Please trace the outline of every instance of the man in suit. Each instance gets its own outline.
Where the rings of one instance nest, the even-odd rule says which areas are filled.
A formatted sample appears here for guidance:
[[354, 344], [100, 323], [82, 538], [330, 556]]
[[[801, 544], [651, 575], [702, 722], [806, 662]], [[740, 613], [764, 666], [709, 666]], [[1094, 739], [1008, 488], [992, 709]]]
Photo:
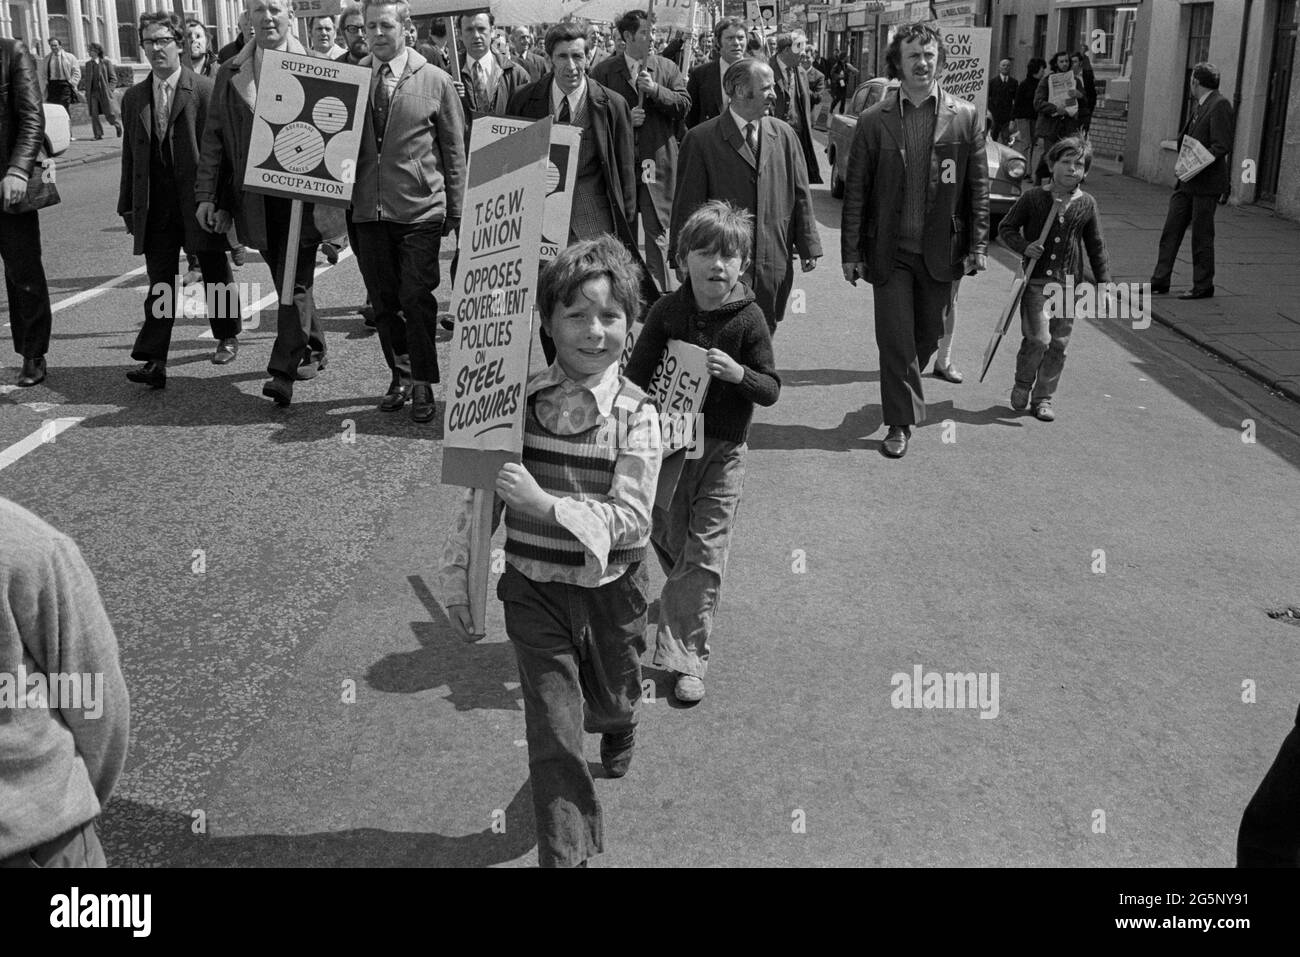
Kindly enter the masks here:
[[773, 115], [786, 121], [795, 132], [803, 152], [810, 183], [821, 185], [822, 181], [812, 136], [813, 118], [809, 80], [801, 61], [806, 44], [806, 37], [800, 30], [779, 33], [775, 40], [776, 53], [771, 62], [774, 74], [777, 97]]
[[676, 132], [690, 106], [685, 80], [674, 63], [650, 52], [652, 40], [651, 24], [645, 11], [631, 10], [618, 20], [615, 27], [626, 43], [624, 53], [603, 60], [592, 73], [592, 78], [622, 97], [629, 104], [631, 123], [634, 130], [637, 204], [645, 236], [644, 257], [651, 276], [661, 291], [669, 291], [673, 260], [669, 252], [668, 235], [675, 184], [678, 147]]
[[[570, 225], [569, 242], [598, 237], [603, 234], [615, 235], [640, 263], [635, 231], [636, 214], [635, 145], [629, 108], [624, 98], [587, 75], [586, 35], [580, 24], [570, 21], [550, 27], [544, 41], [551, 73], [519, 90], [508, 103], [507, 115], [537, 120], [551, 115], [557, 123], [568, 123], [582, 128]], [[643, 295], [652, 303], [659, 293], [646, 275], [642, 277]], [[548, 363], [554, 360], [554, 346], [545, 334], [540, 338]]]
[[1012, 60], [1003, 58], [999, 63], [999, 73], [990, 80], [987, 98], [988, 110], [992, 118], [992, 127], [989, 137], [995, 141], [1005, 142], [1004, 137], [1013, 123], [1016, 96], [1019, 84], [1011, 74]]
[[[435, 418], [432, 384], [440, 381], [435, 342], [438, 307], [434, 292], [440, 282], [439, 251], [442, 239], [459, 228], [466, 178], [462, 109], [450, 77], [404, 43], [403, 27], [411, 18], [405, 1], [368, 0], [364, 8], [370, 55], [360, 64], [372, 70], [370, 105], [365, 117], [352, 208], [359, 243], [357, 255], [375, 311], [379, 339], [392, 379], [379, 409], [396, 412], [410, 397], [412, 419], [421, 424]], [[382, 205], [379, 184], [384, 183]]]
[[[209, 232], [222, 233], [233, 215], [240, 241], [259, 250], [268, 265], [276, 291], [282, 295], [292, 200], [243, 190], [243, 171], [246, 167], [263, 50], [282, 50], [305, 56], [308, 52], [292, 35], [294, 20], [289, 0], [247, 0], [252, 32], [251, 41], [218, 71], [204, 128], [195, 192], [199, 224]], [[295, 380], [313, 379], [326, 365], [326, 343], [313, 298], [315, 259], [321, 236], [314, 222], [314, 204], [304, 203], [291, 304], [278, 303], [277, 334], [268, 365], [269, 380], [263, 385], [262, 393], [282, 407], [291, 404]]]
[[60, 41], [52, 37], [49, 41], [50, 53], [45, 60], [46, 97], [48, 102], [60, 104], [67, 110], [78, 101], [76, 90], [81, 78], [81, 69], [74, 55], [63, 49]]
[[524, 68], [529, 75], [530, 82], [534, 82], [542, 77], [549, 69], [549, 61], [543, 56], [534, 50], [535, 38], [531, 27], [524, 25], [520, 25], [513, 28], [511, 39], [513, 46], [513, 61]]
[[1192, 69], [1191, 90], [1196, 105], [1179, 138], [1180, 151], [1186, 136], [1194, 138], [1214, 156], [1214, 162], [1187, 179], [1178, 182], [1171, 196], [1167, 216], [1159, 242], [1158, 259], [1150, 281], [1153, 294], [1168, 293], [1176, 258], [1189, 224], [1192, 230], [1193, 282], [1191, 290], [1181, 295], [1179, 299], [1197, 299], [1213, 297], [1214, 291], [1214, 218], [1219, 196], [1230, 188], [1226, 156], [1232, 151], [1234, 138], [1234, 114], [1230, 102], [1219, 92], [1220, 72], [1210, 63], [1199, 63]]
[[103, 139], [103, 128], [100, 117], [101, 113], [115, 129], [118, 137], [122, 137], [122, 127], [115, 108], [113, 92], [117, 85], [116, 75], [112, 62], [105, 58], [102, 46], [92, 42], [89, 46], [91, 58], [86, 62], [81, 81], [82, 87], [86, 94], [86, 102], [92, 125], [94, 140]]
[[728, 69], [723, 83], [729, 106], [726, 112], [689, 130], [680, 146], [677, 190], [672, 209], [670, 249], [678, 251], [678, 237], [689, 216], [708, 199], [723, 199], [750, 211], [755, 217], [755, 234], [750, 267], [743, 277], [752, 290], [772, 333], [783, 317], [793, 283], [793, 252], [798, 251], [804, 273], [814, 269], [822, 253], [802, 150], [793, 130], [784, 122], [766, 114], [776, 99], [773, 71], [768, 64], [752, 58], [738, 61]]
[[484, 11], [479, 13], [459, 16], [458, 21], [465, 58], [461, 65], [461, 75], [456, 87], [461, 97], [466, 120], [465, 131], [467, 144], [474, 115], [505, 116], [510, 98], [530, 83], [529, 74], [523, 67], [512, 61], [503, 66], [491, 50], [494, 14]]
[[120, 187], [117, 209], [134, 241], [134, 254], [145, 256], [149, 288], [144, 304], [145, 321], [136, 339], [131, 357], [145, 365], [126, 374], [131, 381], [162, 389], [166, 384], [166, 366], [176, 309], [178, 257], [183, 248], [195, 257], [202, 276], [211, 329], [218, 346], [212, 361], [222, 366], [236, 358], [241, 312], [227, 257], [224, 233], [209, 233], [198, 224], [194, 192], [199, 150], [214, 82], [181, 66], [182, 25], [173, 11], [155, 11], [142, 14], [138, 25], [142, 49], [151, 64], [151, 75], [128, 90], [123, 99], [123, 115], [129, 123], [123, 144]]
[[744, 20], [739, 17], [732, 16], [719, 19], [713, 30], [713, 48], [720, 52], [717, 60], [709, 60], [690, 71], [687, 88], [690, 99], [690, 106], [685, 122], [687, 129], [696, 126], [723, 113], [727, 106], [727, 98], [723, 85], [722, 78], [730, 66], [744, 57], [748, 38]]
[[852, 284], [865, 277], [873, 287], [883, 415], [888, 432], [880, 451], [889, 458], [901, 458], [906, 452], [912, 426], [925, 420], [921, 375], [944, 332], [944, 316], [954, 279], [985, 268], [989, 226], [988, 176], [983, 125], [973, 105], [944, 92], [936, 79], [944, 66], [944, 50], [938, 32], [924, 22], [900, 26], [887, 50], [888, 75], [902, 83], [860, 117], [851, 148], [845, 182], [841, 239], [844, 277]]
[[247, 42], [252, 32], [250, 25], [248, 12], [246, 8], [241, 12], [238, 22], [238, 31], [236, 37], [218, 51], [217, 56], [218, 65], [224, 64], [238, 54]]
[[3, 263], [14, 350], [24, 359], [17, 385], [24, 387], [36, 386], [46, 378], [46, 359], [53, 320], [46, 277], [42, 262], [39, 211], [12, 213], [12, 206], [26, 201], [29, 177], [43, 175], [36, 162], [43, 141], [45, 125], [36, 61], [21, 41], [0, 37], [0, 156], [3, 160], [0, 183], [0, 259]]

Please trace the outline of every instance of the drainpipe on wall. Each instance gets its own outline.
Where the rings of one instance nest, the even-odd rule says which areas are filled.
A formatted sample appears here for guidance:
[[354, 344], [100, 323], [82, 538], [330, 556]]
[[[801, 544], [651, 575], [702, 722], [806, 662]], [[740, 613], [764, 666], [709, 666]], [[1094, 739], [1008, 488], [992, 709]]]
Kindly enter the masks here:
[[[1245, 0], [1245, 7], [1241, 29], [1233, 100], [1234, 122], [1234, 138], [1240, 127], [1240, 112], [1242, 100], [1242, 89], [1246, 49], [1248, 38], [1249, 24], [1253, 6], [1253, 0]], [[1232, 190], [1233, 176], [1232, 152], [1229, 156], [1229, 186], [1227, 191], [1219, 197], [1219, 205], [1226, 205]], [[1244, 201], [1244, 195], [1238, 198]]]

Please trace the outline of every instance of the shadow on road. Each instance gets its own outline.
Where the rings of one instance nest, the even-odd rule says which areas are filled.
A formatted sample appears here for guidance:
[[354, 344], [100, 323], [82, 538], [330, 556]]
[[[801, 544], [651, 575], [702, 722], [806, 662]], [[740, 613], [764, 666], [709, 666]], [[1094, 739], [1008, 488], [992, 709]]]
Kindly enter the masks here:
[[748, 440], [750, 450], [779, 450], [816, 449], [832, 451], [847, 451], [874, 447], [867, 437], [878, 430], [882, 423], [879, 405], [868, 405], [854, 412], [846, 413], [840, 425], [831, 429], [821, 429], [805, 425], [764, 423], [756, 422], [751, 425]]
[[[100, 835], [110, 866], [237, 867], [482, 867], [514, 861], [535, 848], [535, 822], [530, 779], [525, 781], [504, 809], [504, 834], [489, 829], [458, 837], [433, 833], [395, 832], [372, 828], [302, 834], [253, 834], [230, 837], [193, 834], [191, 816], [127, 800], [112, 801], [100, 822]], [[220, 831], [221, 821], [208, 820], [207, 827]], [[140, 860], [140, 848], [149, 848], [148, 860]]]
[[365, 680], [370, 687], [383, 692], [406, 694], [420, 692], [447, 685], [452, 691], [445, 699], [459, 711], [486, 709], [517, 711], [522, 709], [522, 695], [516, 690], [507, 689], [505, 684], [519, 681], [516, 659], [509, 642], [484, 642], [468, 645], [457, 638], [443, 610], [420, 576], [408, 576], [408, 582], [428, 612], [431, 620], [411, 622], [411, 629], [420, 646], [418, 650], [389, 654], [368, 668]]

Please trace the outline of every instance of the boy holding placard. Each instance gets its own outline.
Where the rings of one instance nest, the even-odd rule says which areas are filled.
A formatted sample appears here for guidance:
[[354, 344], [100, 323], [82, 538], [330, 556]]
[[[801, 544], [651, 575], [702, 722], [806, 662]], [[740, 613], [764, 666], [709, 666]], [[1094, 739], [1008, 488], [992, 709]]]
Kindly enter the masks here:
[[[506, 631], [516, 650], [524, 704], [540, 866], [581, 866], [604, 847], [601, 811], [583, 753], [583, 730], [601, 733], [601, 761], [610, 777], [623, 777], [631, 760], [641, 688], [640, 654], [644, 651], [648, 580], [643, 564], [660, 464], [659, 419], [643, 391], [618, 372], [627, 328], [640, 314], [639, 269], [623, 246], [609, 236], [568, 246], [541, 272], [537, 314], [556, 345], [556, 361], [527, 382], [523, 462], [505, 464], [498, 473], [493, 525], [505, 507], [507, 563], [496, 592], [504, 604]], [[439, 583], [449, 620], [463, 641], [474, 631], [467, 597], [472, 492], [447, 537]], [[613, 417], [626, 425], [618, 444], [606, 440]]]
[[677, 257], [688, 278], [680, 289], [658, 301], [649, 313], [624, 374], [638, 386], [647, 387], [670, 339], [680, 339], [708, 350], [706, 367], [711, 379], [701, 411], [703, 437], [701, 455], [687, 457], [668, 509], [655, 508], [652, 541], [668, 579], [661, 595], [655, 663], [676, 672], [675, 696], [688, 703], [702, 699], [710, 649], [708, 642], [719, 597], [732, 528], [743, 485], [746, 440], [755, 405], [772, 406], [781, 392], [766, 318], [740, 277], [749, 264], [754, 226], [752, 214], [720, 199], [703, 203], [689, 218], [679, 234]]

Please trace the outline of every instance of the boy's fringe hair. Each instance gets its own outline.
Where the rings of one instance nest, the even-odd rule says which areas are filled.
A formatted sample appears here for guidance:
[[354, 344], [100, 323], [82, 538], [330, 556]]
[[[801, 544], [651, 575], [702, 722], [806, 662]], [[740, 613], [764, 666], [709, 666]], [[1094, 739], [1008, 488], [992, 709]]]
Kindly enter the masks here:
[[725, 200], [710, 200], [699, 207], [691, 214], [679, 233], [677, 253], [678, 261], [684, 264], [689, 252], [696, 251], [711, 253], [721, 252], [726, 257], [739, 256], [742, 262], [748, 262], [751, 257], [754, 226], [754, 217], [752, 213]]
[[563, 249], [543, 270], [540, 277], [538, 296], [539, 317], [548, 323], [556, 306], [565, 307], [574, 302], [585, 283], [603, 277], [608, 280], [615, 300], [624, 310], [629, 326], [639, 319], [643, 308], [640, 290], [640, 268], [622, 244], [606, 234], [596, 239], [577, 242]]

